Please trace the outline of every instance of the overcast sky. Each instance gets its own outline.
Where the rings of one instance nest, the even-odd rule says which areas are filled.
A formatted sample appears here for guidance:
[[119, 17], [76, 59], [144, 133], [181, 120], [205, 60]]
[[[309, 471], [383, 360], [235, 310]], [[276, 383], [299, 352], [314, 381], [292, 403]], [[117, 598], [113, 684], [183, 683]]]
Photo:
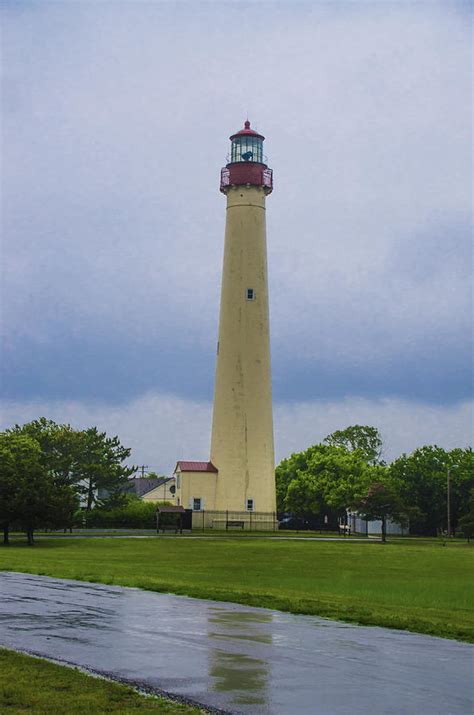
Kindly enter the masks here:
[[4, 403], [2, 427], [42, 415], [81, 426], [96, 424], [133, 447], [133, 460], [169, 472], [177, 458], [208, 458], [208, 454], [226, 199], [218, 191], [220, 167], [226, 163], [230, 134], [240, 129], [247, 117], [266, 137], [265, 150], [275, 178], [275, 190], [267, 202], [267, 218], [277, 459], [317, 442], [332, 430], [359, 422], [380, 427], [385, 438], [387, 459], [424, 443], [466, 447], [472, 430], [471, 175], [471, 7], [465, 2], [228, 2], [2, 1], [3, 131], [2, 203], [3, 245]]

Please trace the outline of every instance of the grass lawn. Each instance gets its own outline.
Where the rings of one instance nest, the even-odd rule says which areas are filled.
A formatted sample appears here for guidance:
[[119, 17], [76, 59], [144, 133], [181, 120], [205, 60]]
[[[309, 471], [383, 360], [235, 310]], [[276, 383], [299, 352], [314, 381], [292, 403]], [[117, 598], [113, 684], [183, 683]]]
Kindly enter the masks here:
[[220, 538], [197, 539], [175, 538], [111, 539], [39, 539], [35, 547], [27, 547], [23, 540], [14, 541], [10, 547], [0, 547], [0, 569], [121, 585], [247, 604], [321, 616], [372, 625], [388, 626], [474, 642], [474, 547], [465, 543], [394, 542], [383, 545], [379, 542], [313, 541]]
[[93, 713], [154, 713], [158, 715], [198, 715], [206, 711], [158, 697], [147, 697], [124, 685], [92, 677], [77, 670], [51, 663], [43, 659], [35, 658], [0, 648], [0, 712], [15, 715], [26, 713], [65, 715], [89, 715]]

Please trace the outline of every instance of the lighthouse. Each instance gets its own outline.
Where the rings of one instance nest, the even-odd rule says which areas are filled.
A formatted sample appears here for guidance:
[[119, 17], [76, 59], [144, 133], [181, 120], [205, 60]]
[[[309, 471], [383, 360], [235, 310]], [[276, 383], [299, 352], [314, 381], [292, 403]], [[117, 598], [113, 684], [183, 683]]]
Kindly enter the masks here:
[[221, 190], [226, 198], [226, 222], [213, 412], [210, 462], [218, 469], [216, 508], [244, 511], [272, 512], [276, 509], [269, 325], [269, 306], [266, 240], [266, 198], [273, 189], [272, 171], [265, 163], [263, 153], [263, 136], [252, 129], [248, 120], [242, 129], [230, 137], [231, 144], [230, 161], [221, 171]]
[[[214, 394], [210, 462], [178, 461], [175, 472], [177, 480], [177, 503], [196, 512], [207, 512], [209, 518], [202, 518], [202, 525], [218, 527], [224, 513], [226, 528], [231, 524], [254, 528], [258, 519], [264, 529], [275, 522], [276, 503], [269, 324], [269, 306], [266, 241], [266, 198], [273, 190], [273, 173], [267, 165], [263, 152], [264, 136], [253, 130], [247, 119], [243, 129], [232, 135], [229, 161], [221, 171], [220, 191], [226, 196], [226, 220]], [[193, 513], [193, 524], [201, 524], [198, 515]], [[233, 512], [236, 518], [229, 521], [229, 512]], [[214, 518], [208, 511], [214, 510]]]

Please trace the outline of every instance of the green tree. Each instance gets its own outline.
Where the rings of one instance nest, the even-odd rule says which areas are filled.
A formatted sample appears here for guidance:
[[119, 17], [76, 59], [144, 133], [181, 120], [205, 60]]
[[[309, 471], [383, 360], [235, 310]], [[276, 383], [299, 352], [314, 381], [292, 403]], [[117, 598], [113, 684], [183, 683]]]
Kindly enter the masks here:
[[0, 433], [0, 517], [4, 533], [4, 543], [8, 545], [10, 524], [16, 524], [26, 531], [29, 545], [34, 543], [34, 531], [39, 527], [48, 527], [53, 528], [70, 524], [77, 505], [77, 500], [71, 487], [65, 484], [57, 483], [54, 476], [44, 465], [40, 445], [28, 435], [17, 432]]
[[468, 501], [467, 508], [464, 515], [460, 518], [459, 522], [459, 526], [461, 527], [463, 534], [469, 542], [474, 535], [474, 488], [471, 489]]
[[306, 472], [308, 468], [308, 461], [312, 452], [317, 447], [311, 447], [303, 452], [297, 453], [293, 453], [290, 457], [283, 459], [276, 469], [276, 481], [277, 511], [284, 512], [286, 508], [285, 502], [289, 486], [292, 481], [298, 479], [299, 475]]
[[328, 511], [338, 514], [345, 513], [345, 509], [350, 506], [356, 494], [360, 492], [367, 480], [370, 468], [357, 451], [351, 453], [343, 447], [320, 444], [311, 447], [303, 452], [295, 454], [281, 462], [276, 471], [277, 495], [279, 511], [287, 510], [299, 514], [312, 515]]
[[377, 428], [365, 425], [353, 425], [341, 430], [337, 430], [326, 437], [323, 442], [329, 445], [342, 447], [349, 451], [358, 451], [364, 460], [369, 464], [375, 465], [380, 462], [382, 451], [382, 438]]
[[80, 454], [81, 442], [81, 432], [72, 428], [69, 424], [58, 424], [51, 420], [42, 417], [20, 426], [17, 424], [6, 433], [25, 435], [33, 439], [39, 444], [41, 452], [40, 460], [57, 484], [72, 485], [76, 479], [75, 467]]
[[300, 517], [310, 517], [319, 513], [321, 506], [321, 496], [318, 490], [318, 485], [314, 475], [303, 473], [289, 483], [284, 502], [285, 510], [286, 510]]
[[467, 512], [469, 492], [474, 485], [473, 454], [471, 449], [455, 449], [448, 451], [435, 445], [430, 445], [419, 448], [409, 455], [403, 454], [390, 465], [389, 469], [391, 478], [398, 486], [399, 492], [404, 502], [417, 508], [417, 515], [410, 520], [410, 531], [415, 534], [435, 536], [442, 529], [447, 530], [447, 473], [449, 467], [450, 473], [451, 501], [451, 528], [456, 529], [459, 519]]
[[121, 500], [120, 494], [130, 475], [135, 471], [135, 467], [128, 467], [122, 463], [130, 456], [131, 450], [122, 446], [118, 437], [107, 437], [106, 432], [100, 432], [95, 426], [84, 430], [76, 430], [67, 424], [57, 424], [51, 420], [42, 417], [23, 425], [16, 425], [6, 433], [26, 435], [33, 439], [39, 444], [41, 452], [40, 461], [52, 478], [56, 486], [73, 486], [77, 493], [84, 498], [88, 512], [100, 500], [99, 493], [106, 494], [111, 504], [118, 506]]
[[71, 524], [78, 505], [77, 496], [69, 485], [56, 484], [52, 475], [48, 473], [38, 459], [38, 468], [33, 470], [28, 474], [24, 473], [20, 476], [16, 504], [16, 511], [15, 520], [26, 533], [29, 545], [34, 545], [34, 531], [40, 528], [48, 528], [52, 529], [65, 527]]
[[74, 478], [86, 500], [86, 510], [90, 511], [94, 505], [100, 501], [99, 492], [106, 493], [108, 498], [115, 503], [121, 500], [119, 496], [127, 484], [129, 478], [136, 470], [135, 466], [128, 467], [122, 463], [130, 456], [131, 449], [122, 446], [118, 437], [107, 437], [106, 432], [99, 432], [95, 426], [81, 432], [80, 448], [74, 468]]
[[380, 482], [374, 482], [369, 485], [364, 494], [355, 499], [352, 506], [364, 519], [371, 520], [380, 520], [382, 525], [382, 542], [386, 542], [387, 520], [390, 519], [403, 525], [407, 525], [409, 509], [404, 503], [396, 489], [392, 484]]
[[359, 451], [349, 452], [343, 447], [320, 445], [320, 449], [314, 452], [309, 461], [309, 469], [316, 474], [323, 496], [324, 503], [343, 513], [351, 504], [355, 497], [369, 480], [370, 468], [361, 456]]
[[3, 531], [3, 543], [8, 546], [10, 527], [17, 515], [18, 511], [19, 475], [24, 474], [29, 475], [38, 469], [39, 457], [39, 448], [38, 444], [26, 436], [0, 433], [0, 524]]
[[448, 461], [450, 462], [451, 520], [451, 526], [455, 533], [461, 519], [470, 513], [470, 500], [472, 491], [474, 488], [474, 454], [471, 448], [464, 449], [456, 448], [448, 452]]

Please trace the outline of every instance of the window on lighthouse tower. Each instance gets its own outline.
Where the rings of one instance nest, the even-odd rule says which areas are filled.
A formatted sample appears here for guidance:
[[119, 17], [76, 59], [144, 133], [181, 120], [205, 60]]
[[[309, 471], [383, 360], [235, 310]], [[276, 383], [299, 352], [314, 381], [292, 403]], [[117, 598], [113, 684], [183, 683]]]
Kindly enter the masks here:
[[255, 300], [255, 292], [253, 288], [247, 288], [246, 295], [247, 300], [251, 301]]

